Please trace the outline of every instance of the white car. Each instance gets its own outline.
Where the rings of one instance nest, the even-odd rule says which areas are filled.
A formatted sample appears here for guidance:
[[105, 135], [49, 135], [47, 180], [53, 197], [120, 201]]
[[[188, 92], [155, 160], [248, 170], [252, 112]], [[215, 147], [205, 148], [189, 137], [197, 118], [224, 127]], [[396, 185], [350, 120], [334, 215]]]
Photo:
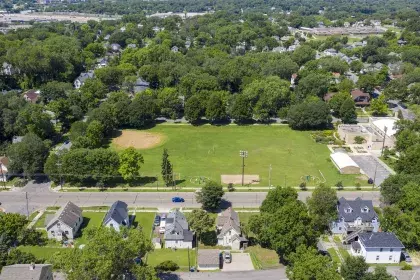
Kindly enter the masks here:
[[163, 233], [161, 234], [165, 233], [166, 217], [165, 213], [164, 215], [163, 213], [161, 216], [161, 219], [159, 227], [159, 233]]

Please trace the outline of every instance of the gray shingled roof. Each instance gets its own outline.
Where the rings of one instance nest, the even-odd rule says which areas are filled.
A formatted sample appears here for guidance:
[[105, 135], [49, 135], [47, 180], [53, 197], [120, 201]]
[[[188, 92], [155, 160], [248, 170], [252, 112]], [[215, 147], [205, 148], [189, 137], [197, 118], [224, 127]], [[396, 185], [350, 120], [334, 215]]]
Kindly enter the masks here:
[[[341, 197], [338, 202], [338, 213], [339, 219], [344, 218], [344, 222], [351, 222], [355, 220], [359, 217], [361, 218], [363, 222], [371, 222], [373, 219], [378, 217], [375, 211], [371, 200], [362, 200], [361, 198], [357, 198], [354, 200], [346, 200], [345, 198]], [[344, 209], [350, 208], [353, 210], [349, 213], [346, 213]], [[362, 209], [366, 207], [370, 210], [367, 212], [362, 212]]]
[[54, 218], [49, 222], [47, 226], [47, 230], [49, 230], [58, 219], [61, 223], [68, 225], [70, 227], [74, 228], [75, 224], [82, 215], [82, 209], [77, 206], [71, 202], [69, 200], [65, 206], [61, 207], [57, 213], [56, 213]]
[[77, 79], [78, 80], [83, 84], [87, 79], [94, 78], [95, 74], [94, 76], [94, 71], [87, 71], [89, 72], [85, 72], [81, 73]]
[[166, 219], [164, 239], [167, 240], [175, 240], [192, 241], [193, 239], [193, 234], [189, 229], [188, 223], [183, 213], [179, 212], [179, 210], [175, 210], [175, 211], [169, 213]]
[[358, 234], [359, 240], [359, 242], [361, 242], [365, 248], [404, 248], [404, 246], [394, 233], [390, 232], [363, 232], [365, 233], [360, 233]]
[[217, 227], [222, 227], [218, 237], [221, 237], [225, 235], [225, 233], [232, 229], [239, 233], [241, 232], [240, 225], [239, 215], [230, 207], [223, 212], [222, 212], [220, 216], [218, 216], [217, 223]]
[[120, 225], [122, 225], [122, 222], [128, 218], [128, 207], [126, 203], [118, 200], [119, 201], [114, 202], [110, 209], [107, 213], [103, 221], [103, 225], [106, 225], [110, 220], [114, 220], [116, 222]]
[[215, 265], [219, 266], [220, 264], [220, 251], [217, 249], [205, 249], [203, 250], [198, 250], [198, 266], [202, 266]]
[[14, 264], [16, 265], [4, 266], [0, 275], [0, 280], [37, 280], [44, 279], [45, 275], [51, 270], [51, 265], [47, 264], [36, 264], [33, 270], [30, 270], [30, 264]]

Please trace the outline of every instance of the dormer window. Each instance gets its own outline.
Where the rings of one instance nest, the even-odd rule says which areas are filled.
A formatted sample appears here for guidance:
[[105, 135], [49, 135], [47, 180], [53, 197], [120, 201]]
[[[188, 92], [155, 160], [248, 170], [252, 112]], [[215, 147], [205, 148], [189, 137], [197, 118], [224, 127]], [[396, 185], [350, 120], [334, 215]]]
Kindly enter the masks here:
[[365, 207], [361, 209], [361, 212], [364, 213], [368, 213], [369, 212], [369, 208], [365, 206]]
[[348, 207], [349, 208], [345, 208], [344, 212], [345, 210], [345, 213], [351, 213], [352, 212], [352, 208]]

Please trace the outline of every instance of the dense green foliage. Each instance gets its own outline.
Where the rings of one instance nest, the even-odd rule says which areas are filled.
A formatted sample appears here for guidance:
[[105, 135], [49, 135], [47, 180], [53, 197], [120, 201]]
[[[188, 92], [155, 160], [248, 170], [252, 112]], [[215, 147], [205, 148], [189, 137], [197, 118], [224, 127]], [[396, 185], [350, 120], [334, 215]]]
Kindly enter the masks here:
[[217, 210], [220, 206], [221, 201], [224, 194], [223, 187], [219, 183], [212, 181], [208, 181], [201, 189], [200, 191], [196, 193], [196, 197], [197, 201], [198, 202], [202, 204], [203, 209], [213, 210]]

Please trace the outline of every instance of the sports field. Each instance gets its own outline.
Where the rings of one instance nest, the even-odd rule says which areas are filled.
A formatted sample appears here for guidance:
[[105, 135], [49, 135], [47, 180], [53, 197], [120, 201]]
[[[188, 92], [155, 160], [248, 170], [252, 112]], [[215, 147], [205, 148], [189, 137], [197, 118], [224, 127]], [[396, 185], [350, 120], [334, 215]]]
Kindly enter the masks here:
[[[151, 129], [134, 133], [123, 133], [119, 139], [115, 138], [110, 147], [117, 150], [124, 148], [120, 143], [129, 143], [134, 146], [142, 147], [142, 141], [148, 141], [154, 133], [162, 139], [161, 143], [154, 142], [151, 148], [140, 149], [145, 161], [141, 172], [143, 176], [158, 176], [161, 182], [161, 163], [163, 148], [168, 148], [169, 158], [173, 165], [176, 178], [181, 180], [180, 185], [187, 186], [199, 186], [200, 177], [209, 178], [220, 182], [221, 175], [232, 174], [242, 174], [242, 159], [239, 154], [240, 149], [248, 151], [248, 156], [245, 160], [245, 174], [252, 175], [259, 175], [260, 181], [258, 185], [263, 186], [269, 186], [269, 167], [271, 163], [271, 185], [282, 185], [297, 186], [301, 181], [303, 176], [309, 175], [315, 177], [307, 182], [308, 186], [315, 185], [319, 182], [324, 180], [319, 171], [321, 171], [326, 180], [327, 184], [333, 185], [338, 181], [342, 180], [345, 186], [354, 186], [357, 176], [353, 175], [341, 175], [330, 161], [328, 148], [322, 144], [315, 143], [310, 136], [310, 132], [295, 131], [286, 126], [212, 126], [208, 125], [196, 127], [189, 125], [159, 125]], [[125, 135], [131, 139], [120, 139]]]

